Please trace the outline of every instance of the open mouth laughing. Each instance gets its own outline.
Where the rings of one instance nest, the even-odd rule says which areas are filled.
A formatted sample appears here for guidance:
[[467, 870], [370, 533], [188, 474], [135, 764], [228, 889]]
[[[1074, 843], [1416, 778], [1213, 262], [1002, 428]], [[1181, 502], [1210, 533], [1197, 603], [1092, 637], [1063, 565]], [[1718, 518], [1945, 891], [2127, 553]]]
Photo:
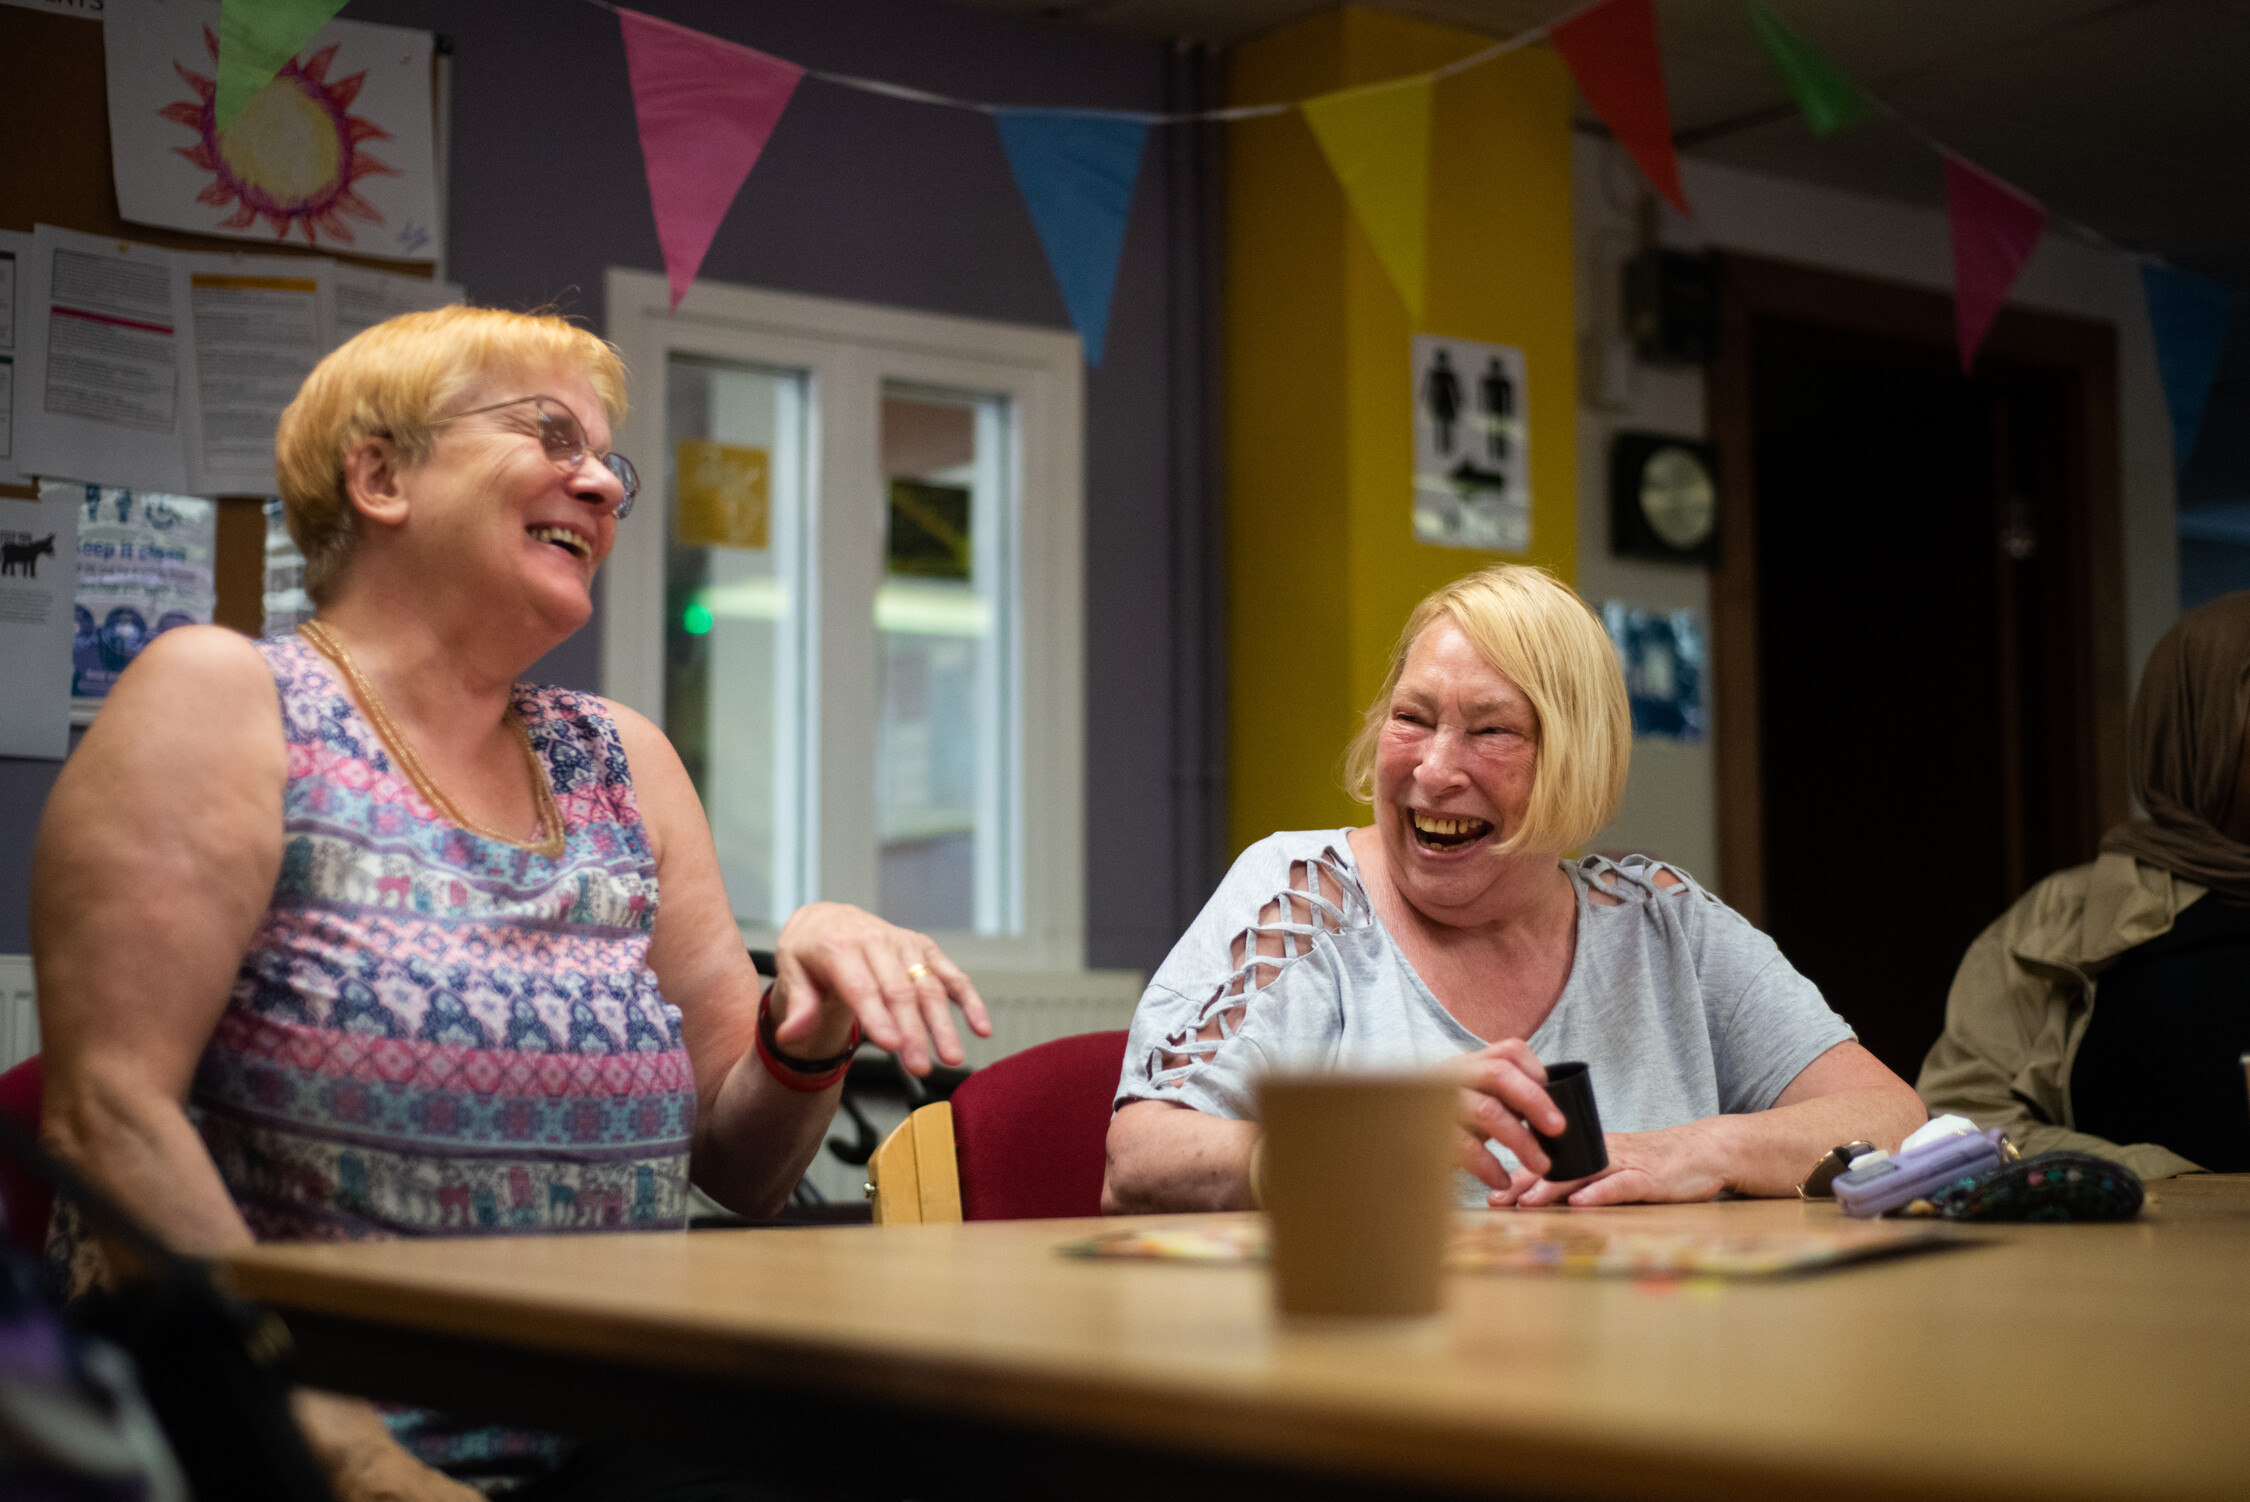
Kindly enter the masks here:
[[526, 532], [533, 539], [560, 547], [576, 556], [582, 562], [591, 560], [591, 542], [581, 534], [567, 527], [549, 526], [526, 527]]
[[1417, 843], [1426, 849], [1437, 850], [1459, 849], [1475, 843], [1490, 834], [1495, 829], [1491, 821], [1470, 817], [1450, 817], [1427, 814], [1417, 810], [1409, 810], [1411, 824]]

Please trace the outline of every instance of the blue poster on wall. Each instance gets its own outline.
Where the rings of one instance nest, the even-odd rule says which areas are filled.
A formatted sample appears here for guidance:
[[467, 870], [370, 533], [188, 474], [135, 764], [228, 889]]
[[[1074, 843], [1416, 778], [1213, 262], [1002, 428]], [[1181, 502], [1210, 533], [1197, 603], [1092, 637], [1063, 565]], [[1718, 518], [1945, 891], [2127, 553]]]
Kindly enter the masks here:
[[1612, 601], [1604, 604], [1601, 615], [1624, 672], [1635, 738], [1656, 737], [1698, 744], [1705, 738], [1707, 721], [1703, 689], [1705, 634], [1699, 613], [1686, 610], [1655, 610]]
[[43, 496], [70, 497], [79, 507], [71, 686], [74, 719], [88, 721], [114, 683], [150, 639], [178, 625], [211, 622], [215, 605], [214, 568], [217, 505], [208, 499], [49, 480], [42, 487]]

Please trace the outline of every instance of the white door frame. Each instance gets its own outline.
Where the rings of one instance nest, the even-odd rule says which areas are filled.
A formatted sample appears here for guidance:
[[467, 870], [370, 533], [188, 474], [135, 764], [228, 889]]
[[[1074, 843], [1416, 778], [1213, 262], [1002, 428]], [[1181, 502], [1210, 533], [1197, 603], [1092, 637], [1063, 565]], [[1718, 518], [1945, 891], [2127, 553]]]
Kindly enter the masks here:
[[[1083, 362], [1075, 334], [742, 287], [697, 282], [673, 311], [663, 275], [611, 267], [606, 282], [609, 333], [633, 375], [633, 410], [612, 440], [619, 451], [640, 455], [653, 483], [662, 483], [668, 355], [686, 352], [808, 372], [808, 558], [806, 722], [818, 729], [803, 802], [808, 864], [800, 891], [874, 908], [877, 882], [876, 769], [879, 675], [873, 601], [880, 578], [885, 519], [879, 447], [881, 386], [886, 379], [1006, 394], [1016, 414], [1015, 499], [1020, 596], [1014, 619], [1021, 804], [1014, 824], [1020, 844], [1021, 933], [1009, 936], [937, 935], [958, 963], [999, 969], [1080, 970], [1084, 951]], [[656, 495], [647, 526], [625, 523], [603, 572], [602, 661], [604, 693], [663, 724], [664, 498]]]

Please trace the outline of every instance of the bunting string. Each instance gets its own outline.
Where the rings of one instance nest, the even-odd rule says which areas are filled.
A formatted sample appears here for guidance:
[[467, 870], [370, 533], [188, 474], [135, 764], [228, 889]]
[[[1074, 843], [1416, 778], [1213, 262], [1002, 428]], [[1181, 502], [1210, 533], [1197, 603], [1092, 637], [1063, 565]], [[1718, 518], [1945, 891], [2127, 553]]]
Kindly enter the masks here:
[[1954, 262], [1957, 339], [1963, 370], [1969, 370], [1993, 321], [2044, 232], [2052, 229], [2138, 263], [2174, 440], [2175, 467], [2184, 470], [2190, 459], [2231, 320], [2241, 299], [2235, 289], [2174, 267], [2153, 253], [2129, 247], [2084, 221], [2054, 211], [2041, 201], [1972, 162], [1818, 53], [1762, 0], [1743, 0], [1746, 19], [1815, 135], [1827, 134], [1878, 113], [1940, 158], [1945, 176]]
[[[991, 103], [835, 70], [802, 66], [602, 0], [586, 1], [617, 16], [625, 31], [643, 150], [675, 305], [691, 283], [724, 215], [800, 81], [807, 78], [874, 96], [984, 115], [992, 121], [1072, 320], [1096, 366], [1101, 361], [1125, 224], [1150, 128], [1302, 115], [1410, 315], [1419, 323], [1424, 304], [1431, 95], [1435, 85], [1543, 41], [1556, 48], [1585, 98], [1656, 190], [1684, 214], [1692, 212], [1681, 189], [1651, 0], [1587, 0], [1554, 18], [1429, 70], [1342, 88], [1314, 98], [1179, 112]], [[1966, 371], [2044, 234], [2056, 230], [2141, 264], [2180, 463], [2185, 464], [2238, 295], [2065, 215], [1971, 161], [1831, 62], [1762, 0], [1741, 0], [1745, 19], [1814, 134], [1825, 136], [1878, 116], [1904, 131], [1943, 163], [1954, 260], [1957, 340]], [[254, 12], [276, 37], [316, 23], [335, 0], [224, 0], [245, 33]]]
[[[1073, 105], [1030, 106], [971, 100], [894, 82], [806, 66], [803, 75], [830, 84], [898, 100], [995, 116], [1031, 107], [1054, 114], [1129, 122], [1153, 127], [1205, 123], [1226, 123], [1284, 115], [1302, 108], [1302, 100], [1172, 113]], [[1370, 92], [1440, 81], [1466, 72], [1548, 39], [1552, 30], [1613, 0], [1589, 0], [1570, 12], [1427, 72], [1390, 78], [1336, 91], [1340, 94]], [[615, 0], [584, 0], [589, 4], [617, 15], [625, 10]]]

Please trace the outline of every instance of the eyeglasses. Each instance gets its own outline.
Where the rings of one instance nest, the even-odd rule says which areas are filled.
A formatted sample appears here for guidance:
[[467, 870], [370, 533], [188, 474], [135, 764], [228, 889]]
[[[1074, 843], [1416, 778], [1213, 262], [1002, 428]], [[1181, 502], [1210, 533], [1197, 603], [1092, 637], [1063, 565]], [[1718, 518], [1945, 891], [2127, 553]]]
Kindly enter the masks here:
[[631, 514], [640, 486], [636, 469], [626, 457], [613, 451], [595, 455], [584, 430], [574, 413], [557, 399], [546, 395], [537, 395], [510, 400], [431, 420], [431, 426], [522, 405], [531, 405], [537, 413], [536, 435], [548, 459], [565, 474], [575, 473], [590, 455], [620, 480], [624, 495], [614, 514], [620, 522]]

